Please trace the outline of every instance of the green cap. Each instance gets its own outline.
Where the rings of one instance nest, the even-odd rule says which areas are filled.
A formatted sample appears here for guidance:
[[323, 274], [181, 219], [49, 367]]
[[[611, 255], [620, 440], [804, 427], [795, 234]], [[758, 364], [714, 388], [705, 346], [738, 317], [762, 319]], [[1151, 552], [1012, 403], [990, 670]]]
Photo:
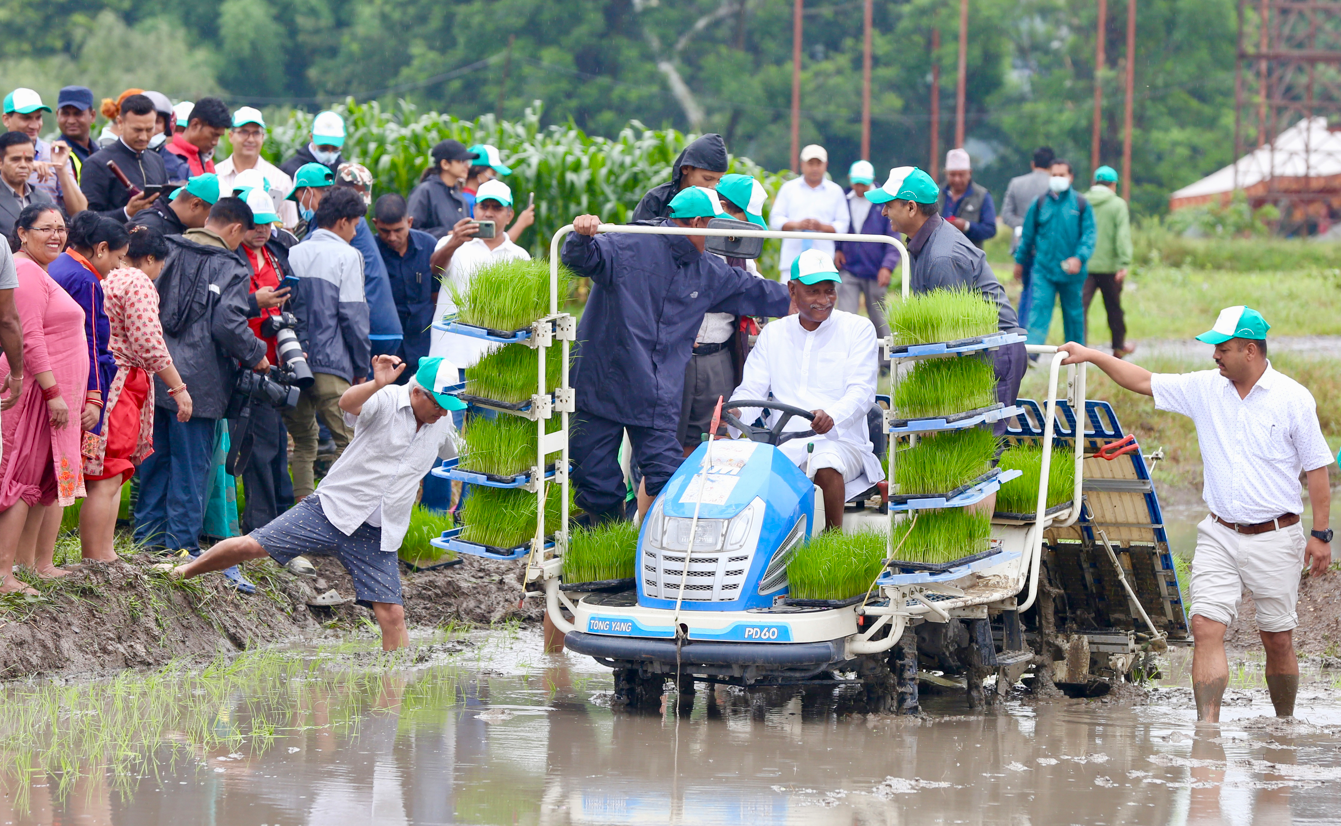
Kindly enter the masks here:
[[940, 189], [927, 173], [916, 167], [901, 167], [892, 170], [882, 188], [868, 191], [864, 196], [873, 203], [881, 204], [894, 200], [907, 200], [921, 204], [935, 203], [940, 197]]
[[1115, 183], [1119, 181], [1118, 173], [1111, 166], [1103, 165], [1096, 169], [1094, 175], [1094, 181], [1101, 183]]
[[729, 174], [722, 177], [716, 189], [719, 199], [725, 199], [746, 213], [747, 220], [766, 230], [767, 226], [761, 214], [767, 191], [751, 176], [740, 174]]
[[502, 163], [500, 153], [496, 147], [486, 144], [475, 144], [466, 150], [478, 156], [472, 165], [487, 166], [493, 169], [500, 175], [506, 176], [511, 175], [512, 169]]
[[812, 285], [825, 281], [841, 282], [841, 278], [831, 257], [820, 250], [812, 248], [801, 252], [792, 262], [790, 274], [791, 279], [806, 285]]
[[683, 219], [687, 218], [706, 217], [717, 218], [726, 217], [721, 209], [719, 197], [715, 191], [701, 187], [694, 186], [685, 188], [675, 195], [669, 205], [671, 217]]
[[23, 114], [29, 114], [39, 111], [52, 112], [51, 108], [43, 103], [39, 94], [31, 88], [19, 87], [4, 97], [3, 108], [4, 114], [18, 113]]
[[459, 383], [459, 372], [454, 363], [443, 357], [430, 357], [421, 359], [414, 377], [415, 384], [430, 393], [441, 408], [450, 411], [465, 409], [468, 405], [455, 396], [444, 393], [439, 390]]
[[296, 171], [294, 187], [286, 197], [286, 200], [296, 200], [295, 196], [298, 190], [305, 187], [316, 188], [331, 187], [334, 182], [334, 174], [327, 166], [317, 163], [306, 163]]
[[1265, 340], [1270, 326], [1259, 312], [1251, 308], [1240, 305], [1224, 309], [1220, 312], [1212, 329], [1195, 337], [1202, 342], [1217, 345], [1234, 338], [1254, 340]]
[[205, 173], [201, 175], [189, 178], [187, 184], [174, 190], [170, 196], [170, 200], [176, 200], [183, 190], [213, 206], [220, 198], [220, 186], [217, 176], [213, 173]]

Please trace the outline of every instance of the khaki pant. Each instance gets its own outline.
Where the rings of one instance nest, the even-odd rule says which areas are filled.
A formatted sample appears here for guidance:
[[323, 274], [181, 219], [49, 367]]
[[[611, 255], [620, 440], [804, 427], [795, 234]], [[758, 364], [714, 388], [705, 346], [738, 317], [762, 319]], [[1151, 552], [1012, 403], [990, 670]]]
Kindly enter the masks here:
[[342, 378], [330, 374], [314, 373], [314, 385], [302, 391], [296, 407], [284, 411], [284, 421], [294, 444], [291, 467], [295, 500], [300, 499], [313, 493], [315, 486], [314, 470], [319, 438], [318, 416], [331, 433], [336, 446], [335, 460], [339, 458], [352, 438], [353, 428], [346, 425], [338, 401], [350, 384]]

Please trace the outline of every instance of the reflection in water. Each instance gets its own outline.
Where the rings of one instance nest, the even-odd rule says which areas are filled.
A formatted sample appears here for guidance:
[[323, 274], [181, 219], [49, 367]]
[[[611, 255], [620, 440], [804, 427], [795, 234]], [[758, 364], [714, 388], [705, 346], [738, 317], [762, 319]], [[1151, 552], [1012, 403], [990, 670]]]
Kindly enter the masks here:
[[957, 697], [932, 698], [926, 720], [842, 716], [842, 691], [828, 688], [747, 690], [701, 684], [687, 713], [638, 714], [608, 709], [609, 674], [582, 657], [541, 657], [539, 635], [518, 636], [481, 635], [462, 651], [419, 665], [353, 650], [252, 654], [196, 671], [179, 668], [80, 685], [10, 686], [0, 706], [0, 770], [5, 786], [0, 823], [27, 824], [443, 824], [447, 823], [602, 824], [677, 823], [693, 824], [1112, 823], [1168, 824], [1326, 822], [1341, 810], [1341, 714], [1332, 687], [1315, 685], [1307, 723], [1283, 724], [1262, 716], [1267, 701], [1228, 707], [1220, 729], [1197, 729], [1188, 697], [1144, 706], [1065, 700], [970, 717]]

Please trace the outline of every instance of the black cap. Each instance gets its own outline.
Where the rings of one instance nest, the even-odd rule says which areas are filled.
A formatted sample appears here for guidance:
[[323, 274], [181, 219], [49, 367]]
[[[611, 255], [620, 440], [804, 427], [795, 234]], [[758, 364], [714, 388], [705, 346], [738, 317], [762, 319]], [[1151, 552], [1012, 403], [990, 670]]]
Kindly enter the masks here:
[[431, 151], [432, 158], [438, 162], [445, 160], [477, 160], [479, 155], [468, 150], [466, 146], [459, 141], [452, 139], [447, 139], [436, 144]]

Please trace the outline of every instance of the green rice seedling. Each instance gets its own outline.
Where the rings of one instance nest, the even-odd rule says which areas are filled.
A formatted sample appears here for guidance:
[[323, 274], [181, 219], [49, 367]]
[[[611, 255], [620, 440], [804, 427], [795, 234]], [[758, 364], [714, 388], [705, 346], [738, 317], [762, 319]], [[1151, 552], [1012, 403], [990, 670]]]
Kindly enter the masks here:
[[[1033, 444], [1016, 444], [1002, 453], [999, 464], [1003, 470], [1021, 470], [1021, 476], [1002, 485], [997, 497], [995, 510], [1005, 513], [1032, 513], [1036, 510], [1042, 463], [1042, 446]], [[1074, 494], [1075, 474], [1074, 449], [1055, 446], [1049, 468], [1048, 490], [1046, 498], [1046, 507], [1050, 508], [1070, 500]]]
[[445, 551], [430, 544], [430, 540], [439, 538], [443, 532], [453, 527], [455, 523], [450, 515], [442, 512], [434, 511], [416, 505], [412, 511], [410, 524], [399, 552], [399, 558], [410, 564], [418, 566], [437, 562], [445, 556], [453, 559], [456, 554]]
[[[550, 262], [545, 259], [495, 261], [475, 271], [467, 284], [450, 283], [447, 287], [457, 308], [457, 317], [462, 323], [504, 331], [528, 328], [534, 321], [550, 313]], [[558, 297], [561, 305], [569, 293], [573, 276], [570, 271], [561, 265], [559, 269]]]
[[921, 438], [916, 445], [898, 451], [895, 460], [895, 474], [899, 494], [928, 494], [949, 492], [988, 472], [997, 448], [997, 438], [987, 428], [975, 427], [957, 431], [948, 431]]
[[564, 581], [571, 583], [600, 581], [632, 578], [635, 574], [635, 561], [639, 529], [638, 525], [630, 521], [620, 520], [602, 524], [594, 528], [581, 528], [574, 530], [570, 537], [569, 547], [562, 557]]
[[886, 557], [888, 537], [886, 532], [868, 529], [848, 534], [837, 531], [825, 531], [811, 538], [799, 548], [787, 567], [790, 597], [798, 599], [845, 600], [865, 593], [882, 569]]
[[986, 301], [980, 293], [966, 288], [940, 289], [914, 294], [905, 299], [890, 302], [887, 313], [895, 345], [915, 345], [942, 342], [992, 334], [998, 330], [997, 306]]
[[[473, 366], [466, 369], [466, 394], [511, 403], [528, 401], [537, 391], [537, 352], [523, 344], [509, 344], [485, 355]], [[551, 347], [546, 349], [546, 390], [551, 393], [562, 381], [562, 352], [560, 347]]]
[[930, 563], [944, 563], [989, 550], [991, 535], [991, 514], [984, 512], [975, 512], [960, 508], [947, 509], [916, 511], [916, 519], [910, 518], [896, 523], [894, 530], [894, 558], [903, 561]]
[[[517, 547], [528, 542], [535, 536], [536, 522], [536, 494], [521, 490], [473, 486], [460, 514], [464, 525], [460, 538], [465, 541], [505, 548]], [[551, 484], [546, 486], [547, 495], [545, 521], [545, 529], [547, 535], [558, 527], [560, 520], [559, 486]]]
[[[460, 467], [476, 472], [504, 476], [513, 476], [527, 472], [536, 462], [538, 443], [537, 426], [535, 422], [516, 416], [502, 414], [490, 419], [475, 416], [467, 422], [464, 433], [465, 446], [461, 453]], [[546, 433], [554, 433], [561, 425], [560, 417], [555, 416], [545, 421]]]
[[897, 417], [907, 419], [936, 418], [992, 406], [998, 402], [995, 394], [996, 378], [992, 364], [977, 358], [965, 357], [961, 358], [939, 358], [920, 361], [897, 381], [894, 389], [893, 406]]

